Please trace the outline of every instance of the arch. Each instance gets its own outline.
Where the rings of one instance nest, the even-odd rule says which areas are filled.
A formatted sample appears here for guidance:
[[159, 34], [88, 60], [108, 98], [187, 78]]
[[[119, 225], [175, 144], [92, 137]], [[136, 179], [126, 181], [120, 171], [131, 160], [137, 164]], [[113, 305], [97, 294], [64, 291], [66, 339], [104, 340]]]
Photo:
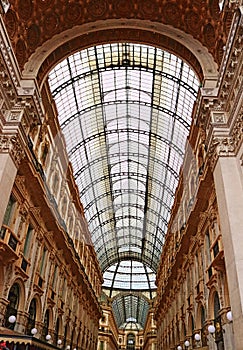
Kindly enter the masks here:
[[190, 336], [192, 335], [195, 328], [194, 318], [192, 314], [190, 313], [188, 316], [187, 330], [187, 334]]
[[18, 309], [21, 311], [25, 311], [26, 305], [26, 300], [25, 285], [23, 280], [19, 278], [16, 278], [13, 283], [12, 285], [14, 284], [18, 284], [19, 288], [19, 305]]
[[213, 320], [214, 318], [214, 301], [215, 293], [219, 294], [218, 293], [217, 290], [214, 288], [210, 290], [208, 301], [208, 318], [209, 320]]
[[217, 349], [220, 350], [224, 350], [224, 340], [223, 333], [221, 316], [220, 312], [221, 308], [219, 296], [217, 291], [215, 291], [213, 295], [213, 311], [214, 317], [215, 335], [215, 341], [217, 345]]
[[204, 326], [206, 319], [206, 311], [204, 305], [201, 303], [200, 302], [197, 306], [195, 322], [195, 327], [196, 329], [200, 329]]
[[[208, 51], [208, 49], [190, 35], [178, 29], [161, 23], [156, 25], [156, 29], [151, 27], [151, 21], [147, 22], [142, 20], [128, 20], [125, 26], [123, 19], [99, 21], [97, 20], [95, 30], [93, 24], [88, 24], [81, 26], [77, 26], [71, 30], [58, 34], [38, 48], [29, 58], [28, 62], [24, 65], [23, 76], [29, 78], [38, 76], [38, 81], [42, 84], [51, 68], [63, 59], [78, 50], [101, 43], [111, 43], [124, 41], [152, 45], [162, 48], [178, 56], [190, 64], [197, 74], [201, 81], [208, 79], [212, 81], [217, 78], [217, 66], [212, 55]], [[60, 41], [64, 44], [59, 45]]]
[[128, 333], [127, 336], [127, 342], [126, 340], [127, 345], [126, 349], [129, 350], [135, 350], [136, 344], [136, 337], [134, 333]]
[[[33, 60], [38, 67], [53, 49], [58, 47], [60, 42], [64, 42], [68, 48], [71, 39], [76, 39], [80, 47], [82, 41], [79, 35], [92, 35], [93, 39], [101, 42], [110, 41], [117, 35], [116, 42], [123, 35], [128, 36], [130, 31], [134, 31], [133, 38], [142, 41], [147, 36], [140, 32], [148, 32], [155, 37], [159, 34], [163, 34], [167, 36], [165, 43], [175, 39], [182, 43], [188, 41], [190, 45], [190, 50], [194, 49], [198, 56], [204, 56], [205, 52], [217, 61], [220, 61], [229, 30], [228, 17], [221, 11], [217, 2], [204, 1], [202, 7], [199, 1], [195, 1], [186, 3], [182, 0], [172, 1], [159, 1], [153, 0], [149, 2], [132, 0], [128, 2], [119, 1], [107, 0], [94, 1], [86, 0], [76, 3], [63, 0], [59, 0], [58, 12], [53, 1], [40, 1], [33, 5], [26, 1], [19, 7], [12, 7], [9, 11], [10, 16], [4, 16], [5, 23], [16, 52], [17, 59], [21, 67], [31, 74]], [[23, 28], [20, 24], [23, 20], [28, 22], [28, 28]], [[14, 29], [11, 25], [13, 16], [15, 17], [16, 25]], [[100, 30], [105, 32], [102, 37], [98, 38]], [[27, 70], [25, 67], [31, 62]], [[205, 50], [200, 50], [201, 46]], [[115, 33], [116, 29], [119, 33]]]
[[49, 311], [49, 328], [52, 329], [54, 328], [54, 322], [53, 309], [50, 305], [48, 309]]
[[48, 332], [50, 324], [50, 310], [48, 309], [46, 309], [44, 316], [43, 324], [42, 335], [42, 339], [45, 340], [47, 335], [48, 335]]
[[6, 309], [5, 316], [5, 327], [10, 329], [14, 329], [15, 323], [16, 322], [12, 323], [9, 322], [9, 318], [10, 316], [14, 316], [17, 317], [18, 307], [19, 309], [20, 292], [20, 288], [18, 283], [14, 283], [11, 287], [8, 294], [8, 300], [9, 302]]
[[35, 298], [33, 298], [30, 303], [28, 311], [28, 319], [26, 329], [26, 334], [32, 335], [31, 334], [31, 328], [32, 330], [35, 326], [36, 321], [37, 307], [37, 302]]
[[62, 328], [62, 323], [61, 316], [58, 315], [57, 319], [56, 320], [55, 326], [54, 339], [54, 345], [56, 345], [57, 346], [59, 338], [60, 332], [60, 331]]
[[65, 325], [64, 330], [64, 342], [63, 346], [65, 349], [66, 345], [69, 345], [68, 342], [70, 339], [70, 327], [68, 321], [67, 322]]
[[27, 313], [30, 307], [30, 305], [33, 299], [35, 299], [36, 305], [36, 322], [41, 322], [42, 320], [42, 305], [40, 296], [38, 294], [34, 294], [30, 302], [26, 307], [27, 307], [26, 309]]
[[71, 348], [74, 348], [76, 346], [77, 340], [77, 332], [74, 327], [76, 326], [73, 326], [71, 334], [70, 345]]
[[219, 297], [217, 292], [215, 292], [214, 295], [214, 318], [216, 318], [220, 316], [220, 311], [221, 307], [220, 306], [220, 302]]

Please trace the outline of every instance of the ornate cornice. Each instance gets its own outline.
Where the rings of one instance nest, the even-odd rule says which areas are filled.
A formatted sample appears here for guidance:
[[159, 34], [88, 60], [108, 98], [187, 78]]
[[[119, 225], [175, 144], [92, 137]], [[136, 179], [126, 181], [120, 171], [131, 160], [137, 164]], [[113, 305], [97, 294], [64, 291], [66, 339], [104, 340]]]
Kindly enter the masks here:
[[2, 24], [0, 20], [0, 69], [1, 83], [3, 91], [7, 98], [7, 104], [9, 109], [17, 108], [21, 108], [25, 107], [28, 113], [31, 118], [40, 120], [44, 112], [43, 108], [40, 93], [36, 81], [33, 79], [25, 80], [21, 79], [19, 68], [16, 60], [15, 53], [14, 53], [3, 23]]
[[[231, 131], [227, 134], [223, 135], [223, 131], [222, 133], [215, 131], [209, 143], [207, 156], [210, 161], [210, 164], [213, 170], [219, 157], [227, 157], [236, 156], [237, 153], [242, 143], [243, 139], [243, 106], [233, 126]], [[221, 130], [224, 131], [226, 129]]]
[[24, 149], [22, 145], [18, 136], [16, 135], [9, 135], [4, 134], [0, 135], [0, 153], [9, 153], [11, 156], [17, 168], [19, 166], [21, 161], [24, 159], [25, 155]]

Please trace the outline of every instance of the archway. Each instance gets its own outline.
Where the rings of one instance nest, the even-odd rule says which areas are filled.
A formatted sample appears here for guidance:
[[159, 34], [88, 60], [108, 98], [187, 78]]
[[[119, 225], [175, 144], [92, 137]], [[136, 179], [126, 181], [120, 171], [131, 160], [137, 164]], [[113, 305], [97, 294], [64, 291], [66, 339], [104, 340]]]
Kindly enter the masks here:
[[26, 334], [31, 334], [31, 328], [32, 330], [35, 326], [35, 325], [37, 310], [37, 305], [36, 300], [37, 299], [33, 298], [30, 304], [28, 312], [28, 321], [26, 329]]
[[9, 303], [6, 310], [5, 317], [5, 327], [13, 330], [14, 329], [15, 323], [10, 323], [9, 321], [9, 317], [12, 316], [17, 316], [18, 306], [19, 306], [20, 292], [20, 288], [18, 284], [19, 283], [14, 283], [10, 289], [8, 296], [8, 299]]
[[135, 336], [133, 333], [129, 333], [127, 336], [127, 348], [125, 349], [130, 350], [135, 350], [136, 345], [136, 341]]
[[221, 319], [220, 308], [221, 310], [219, 297], [217, 292], [215, 292], [214, 297], [214, 316], [215, 334], [215, 342], [217, 345], [217, 350], [224, 350], [224, 345], [223, 332]]

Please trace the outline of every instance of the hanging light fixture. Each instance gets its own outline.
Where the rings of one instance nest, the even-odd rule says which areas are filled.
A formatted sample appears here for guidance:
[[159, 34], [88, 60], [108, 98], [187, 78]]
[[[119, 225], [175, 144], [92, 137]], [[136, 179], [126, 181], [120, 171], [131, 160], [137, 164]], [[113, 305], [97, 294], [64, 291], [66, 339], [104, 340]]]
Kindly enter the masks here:
[[226, 315], [228, 321], [231, 322], [233, 321], [233, 318], [232, 311], [228, 311]]
[[216, 329], [215, 329], [214, 325], [209, 325], [208, 328], [208, 332], [213, 335], [214, 334]]
[[185, 346], [188, 347], [190, 346], [190, 343], [187, 339], [184, 343]]
[[31, 333], [33, 336], [37, 334], [38, 330], [36, 328], [32, 328], [31, 331]]
[[9, 323], [13, 324], [14, 323], [16, 322], [16, 316], [12, 315], [8, 318]]

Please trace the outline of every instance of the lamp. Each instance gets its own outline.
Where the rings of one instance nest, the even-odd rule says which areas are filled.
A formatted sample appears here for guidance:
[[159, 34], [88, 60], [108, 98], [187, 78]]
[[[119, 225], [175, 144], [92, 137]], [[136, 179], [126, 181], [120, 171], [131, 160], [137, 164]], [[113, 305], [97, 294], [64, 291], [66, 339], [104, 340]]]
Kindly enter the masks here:
[[66, 350], [70, 350], [70, 346], [69, 344], [66, 348]]
[[36, 328], [32, 328], [31, 331], [31, 333], [33, 336], [37, 334], [38, 330]]
[[208, 332], [213, 335], [214, 334], [216, 329], [215, 328], [213, 325], [209, 325], [208, 328]]
[[233, 321], [233, 316], [231, 311], [228, 311], [226, 315], [228, 321], [231, 322]]
[[189, 347], [190, 345], [190, 343], [187, 339], [184, 343], [185, 347]]
[[182, 348], [179, 344], [179, 346], [177, 346], [177, 350], [182, 350]]
[[51, 339], [51, 335], [47, 334], [46, 336], [46, 340], [49, 341]]
[[13, 315], [11, 315], [8, 319], [9, 323], [11, 323], [12, 324], [16, 322], [16, 317]]
[[62, 344], [62, 340], [60, 339], [58, 339], [57, 344], [60, 345]]
[[201, 335], [197, 333], [194, 335], [194, 339], [197, 341], [200, 341], [201, 339]]

